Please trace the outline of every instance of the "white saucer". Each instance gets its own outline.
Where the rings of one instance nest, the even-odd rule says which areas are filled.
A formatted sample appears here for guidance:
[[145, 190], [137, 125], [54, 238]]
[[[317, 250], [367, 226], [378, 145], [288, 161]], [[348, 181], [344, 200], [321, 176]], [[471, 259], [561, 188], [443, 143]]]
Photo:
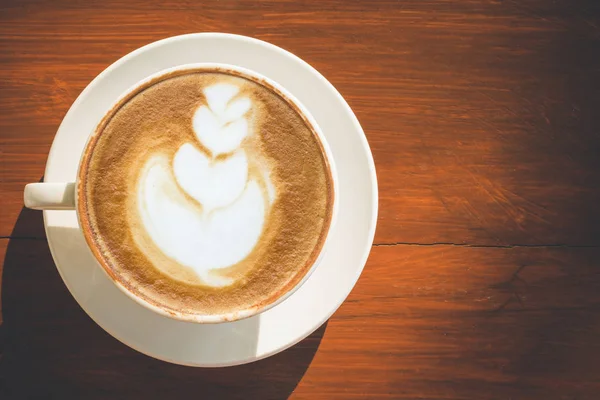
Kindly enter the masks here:
[[372, 245], [376, 223], [378, 199], [375, 169], [369, 147], [361, 127], [347, 103], [331, 84], [311, 66], [287, 51], [262, 41], [241, 36], [215, 33], [203, 33], [173, 37], [147, 45], [123, 57], [96, 77], [77, 99], [65, 117], [58, 131], [49, 154], [45, 175], [45, 182], [66, 182], [75, 180], [79, 160], [88, 136], [116, 99], [126, 90], [140, 80], [161, 70], [183, 64], [206, 62], [228, 63], [248, 68], [275, 80], [287, 89], [308, 108], [322, 129], [332, 150], [339, 176], [339, 215], [323, 261], [302, 287], [282, 303], [258, 316], [236, 322], [208, 325], [181, 322], [153, 313], [127, 297], [109, 280], [86, 246], [74, 211], [44, 211], [44, 220], [50, 249], [58, 269], [67, 287], [81, 306], [102, 328], [127, 345], [150, 356], [174, 363], [193, 366], [213, 367], [243, 364], [273, 355], [295, 344], [313, 332], [333, 314], [350, 292], [361, 273]]

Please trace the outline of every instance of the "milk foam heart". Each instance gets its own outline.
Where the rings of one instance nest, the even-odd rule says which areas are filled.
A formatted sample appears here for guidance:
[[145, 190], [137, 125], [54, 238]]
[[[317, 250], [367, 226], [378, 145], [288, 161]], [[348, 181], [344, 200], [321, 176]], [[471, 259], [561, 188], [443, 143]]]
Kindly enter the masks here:
[[[192, 125], [199, 143], [184, 143], [179, 147], [171, 161], [165, 154], [154, 154], [146, 161], [138, 182], [137, 199], [138, 211], [144, 228], [155, 245], [167, 256], [186, 267], [191, 268], [206, 285], [217, 287], [233, 284], [233, 279], [220, 274], [218, 270], [230, 267], [244, 260], [253, 250], [260, 238], [270, 207], [277, 195], [267, 167], [257, 162], [259, 173], [251, 177], [249, 171], [250, 160], [261, 155], [247, 153], [242, 144], [249, 131], [249, 125], [245, 115], [253, 108], [249, 98], [234, 98], [240, 89], [230, 84], [215, 84], [204, 89], [207, 104], [201, 104], [193, 115]], [[203, 149], [208, 149], [211, 154], [206, 154]]]
[[205, 283], [211, 286], [222, 286], [234, 283], [228, 279], [215, 274], [213, 270], [228, 267], [244, 259], [252, 250], [259, 238], [263, 227], [265, 215], [265, 201], [259, 186], [255, 180], [250, 180], [240, 198], [229, 206], [210, 213], [203, 212], [199, 206], [185, 196], [181, 189], [175, 183], [168, 158], [164, 156], [155, 156], [147, 162], [138, 194], [141, 219], [148, 234], [161, 251], [182, 265], [192, 268]]
[[213, 209], [229, 205], [240, 196], [246, 185], [248, 177], [248, 161], [245, 151], [239, 150], [230, 157], [222, 161], [215, 162], [192, 144], [187, 142], [178, 149], [173, 161], [173, 171], [177, 182], [185, 192], [201, 204], [205, 213], [209, 213]]
[[238, 148], [244, 138], [248, 135], [249, 131], [248, 121], [242, 116], [249, 111], [252, 102], [246, 98], [239, 99], [229, 102], [240, 90], [235, 86], [230, 84], [217, 84], [203, 90], [209, 106], [202, 105], [196, 112], [193, 118], [193, 128], [200, 142], [215, 156], [231, 152]]

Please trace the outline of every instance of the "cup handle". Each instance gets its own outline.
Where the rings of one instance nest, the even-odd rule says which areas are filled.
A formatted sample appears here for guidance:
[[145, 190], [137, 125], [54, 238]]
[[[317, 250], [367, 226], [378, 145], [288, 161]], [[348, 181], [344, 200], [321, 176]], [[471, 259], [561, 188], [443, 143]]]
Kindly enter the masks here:
[[26, 184], [24, 192], [24, 203], [27, 208], [39, 210], [70, 210], [75, 209], [75, 183], [44, 183], [36, 183]]

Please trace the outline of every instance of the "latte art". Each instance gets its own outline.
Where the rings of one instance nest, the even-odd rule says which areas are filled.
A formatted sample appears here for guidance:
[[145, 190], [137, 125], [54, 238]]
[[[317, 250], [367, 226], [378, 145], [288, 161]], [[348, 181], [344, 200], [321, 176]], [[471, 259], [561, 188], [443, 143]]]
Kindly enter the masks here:
[[133, 90], [107, 114], [90, 140], [80, 168], [78, 191], [78, 213], [84, 235], [105, 271], [136, 297], [169, 312], [190, 315], [220, 315], [270, 304], [294, 287], [306, 276], [322, 249], [331, 221], [334, 196], [331, 171], [319, 137], [298, 108], [276, 89], [261, 80], [235, 72], [199, 68], [177, 71], [157, 77]]
[[[198, 143], [186, 142], [177, 150], [172, 161], [165, 155], [154, 155], [146, 162], [138, 183], [137, 198], [138, 208], [144, 227], [156, 246], [175, 261], [192, 269], [204, 283], [210, 286], [225, 286], [233, 283], [233, 279], [219, 274], [219, 269], [230, 267], [244, 260], [254, 248], [258, 241], [275, 195], [268, 167], [265, 163], [261, 164], [257, 154], [247, 154], [241, 143], [251, 132], [247, 117], [253, 103], [247, 97], [235, 98], [240, 88], [230, 84], [215, 84], [204, 89], [207, 105], [200, 106], [194, 115], [192, 124]], [[249, 172], [249, 158], [261, 172], [258, 176], [252, 176]], [[207, 149], [211, 154], [207, 154], [201, 148]], [[271, 191], [261, 190], [268, 187]]]

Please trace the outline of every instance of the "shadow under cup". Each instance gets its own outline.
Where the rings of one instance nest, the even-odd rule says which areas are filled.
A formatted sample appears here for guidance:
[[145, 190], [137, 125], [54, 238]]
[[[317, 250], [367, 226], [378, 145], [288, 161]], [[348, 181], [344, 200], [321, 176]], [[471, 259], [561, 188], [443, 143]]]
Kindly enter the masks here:
[[[323, 134], [314, 119], [303, 105], [281, 86], [272, 80], [244, 68], [223, 64], [203, 64], [186, 65], [162, 71], [138, 83], [117, 101], [101, 121], [87, 143], [80, 163], [76, 184], [75, 203], [80, 226], [86, 241], [94, 256], [113, 282], [128, 296], [141, 305], [159, 314], [179, 320], [200, 323], [217, 323], [247, 318], [267, 310], [286, 299], [306, 281], [322, 259], [331, 229], [334, 224], [337, 211], [337, 176], [331, 153]], [[157, 298], [148, 296], [142, 289], [146, 283], [124, 278], [103, 249], [95, 232], [91, 216], [90, 197], [87, 187], [92, 157], [105, 129], [118, 111], [135, 97], [160, 82], [192, 73], [218, 73], [246, 79], [265, 87], [278, 96], [294, 110], [311, 132], [319, 147], [329, 182], [327, 200], [327, 206], [322, 229], [308, 261], [296, 269], [295, 275], [282, 287], [272, 295], [250, 306], [229, 312], [213, 314], [174, 308]], [[118, 221], [126, 225], [127, 221]]]

